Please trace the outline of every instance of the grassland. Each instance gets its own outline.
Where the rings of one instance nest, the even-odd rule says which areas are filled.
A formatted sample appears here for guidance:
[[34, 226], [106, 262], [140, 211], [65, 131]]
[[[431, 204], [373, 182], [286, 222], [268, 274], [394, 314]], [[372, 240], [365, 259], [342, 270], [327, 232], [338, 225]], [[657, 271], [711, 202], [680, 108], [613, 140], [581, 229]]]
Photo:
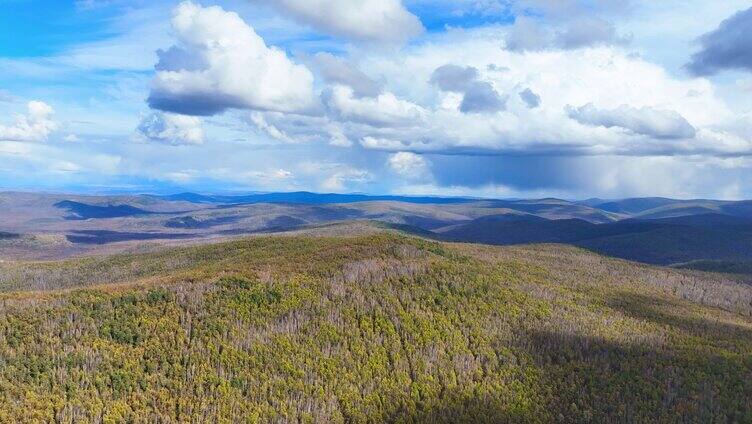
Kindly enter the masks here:
[[218, 244], [171, 249], [155, 253], [86, 258], [59, 262], [0, 263], [0, 415], [0, 422], [585, 422], [752, 422], [752, 287], [712, 274], [645, 266], [599, 256], [580, 249], [553, 245], [502, 247], [440, 243], [389, 233], [347, 237], [259, 237]]

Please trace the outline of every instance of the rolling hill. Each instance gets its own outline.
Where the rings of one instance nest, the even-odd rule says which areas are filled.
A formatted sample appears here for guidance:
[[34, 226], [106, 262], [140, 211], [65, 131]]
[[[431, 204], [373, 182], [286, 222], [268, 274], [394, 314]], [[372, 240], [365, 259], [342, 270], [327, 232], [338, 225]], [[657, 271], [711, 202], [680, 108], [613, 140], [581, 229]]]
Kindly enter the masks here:
[[427, 237], [445, 240], [504, 245], [534, 243], [564, 243], [582, 247], [611, 256], [654, 264], [691, 267], [705, 261], [724, 264], [725, 269], [745, 270], [744, 264], [752, 259], [752, 203], [708, 200], [680, 200], [660, 198], [646, 198], [615, 200], [590, 199], [580, 202], [552, 198], [512, 200], [395, 196], [371, 196], [359, 194], [323, 194], [296, 192], [292, 193], [259, 193], [243, 195], [206, 195], [187, 193], [170, 196], [137, 195], [127, 196], [81, 196], [57, 194], [0, 193], [0, 231], [18, 236], [0, 238], [0, 258], [52, 259], [82, 255], [135, 251], [184, 242], [200, 243], [244, 235], [295, 231], [350, 221], [374, 221]]
[[532, 243], [566, 243], [586, 248], [610, 256], [659, 265], [672, 265], [701, 260], [744, 261], [752, 260], [752, 219], [716, 214], [708, 214], [651, 220], [643, 219], [631, 219], [605, 224], [595, 224], [580, 220], [542, 220], [538, 218], [527, 218], [512, 220], [501, 218], [485, 217], [460, 225], [437, 230], [439, 237], [449, 240], [504, 245]]
[[0, 263], [0, 422], [476, 422], [480, 423], [559, 422], [746, 422], [752, 420], [752, 287], [712, 275], [633, 264], [561, 245], [499, 247], [435, 242], [379, 230], [369, 235], [257, 237], [216, 244], [166, 249], [150, 253], [92, 257], [45, 263], [23, 262]]

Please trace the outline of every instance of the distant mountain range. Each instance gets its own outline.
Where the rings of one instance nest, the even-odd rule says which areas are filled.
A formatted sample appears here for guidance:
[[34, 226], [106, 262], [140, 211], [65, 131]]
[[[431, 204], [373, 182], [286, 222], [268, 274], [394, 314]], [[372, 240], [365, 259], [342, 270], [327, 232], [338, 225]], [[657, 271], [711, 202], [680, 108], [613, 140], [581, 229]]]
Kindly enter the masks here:
[[546, 220], [536, 217], [528, 217], [512, 219], [501, 217], [485, 217], [438, 231], [439, 237], [448, 240], [505, 245], [529, 243], [566, 243], [586, 248], [606, 255], [659, 265], [676, 265], [698, 260], [752, 261], [752, 219], [718, 214], [704, 214], [652, 220], [646, 219], [628, 219], [611, 223], [595, 224], [579, 219]]
[[46, 248], [38, 236], [65, 237], [69, 247], [58, 246], [56, 252], [78, 252], [95, 247], [130, 242], [152, 242], [189, 239], [198, 240], [244, 234], [296, 230], [352, 220], [376, 221], [414, 234], [443, 240], [504, 245], [534, 243], [564, 243], [578, 246], [611, 256], [653, 264], [710, 269], [748, 270], [752, 264], [752, 201], [682, 200], [662, 198], [637, 198], [617, 200], [593, 199], [574, 201], [553, 198], [505, 200], [419, 196], [373, 196], [361, 194], [321, 194], [306, 192], [287, 193], [256, 193], [245, 195], [212, 195], [187, 193], [165, 196], [144, 195], [126, 196], [81, 196], [58, 194], [0, 193], [0, 258], [7, 249], [24, 249], [24, 237], [36, 237], [26, 252], [36, 253]]
[[238, 204], [273, 203], [310, 204], [350, 203], [368, 201], [396, 201], [420, 204], [440, 204], [461, 203], [473, 201], [473, 199], [468, 198], [416, 196], [399, 196], [387, 195], [379, 196], [360, 194], [339, 194], [331, 193], [323, 194], [308, 192], [288, 192], [284, 193], [261, 193], [245, 195], [206, 195], [194, 193], [183, 193], [172, 195], [158, 196], [160, 199], [186, 201], [197, 203]]

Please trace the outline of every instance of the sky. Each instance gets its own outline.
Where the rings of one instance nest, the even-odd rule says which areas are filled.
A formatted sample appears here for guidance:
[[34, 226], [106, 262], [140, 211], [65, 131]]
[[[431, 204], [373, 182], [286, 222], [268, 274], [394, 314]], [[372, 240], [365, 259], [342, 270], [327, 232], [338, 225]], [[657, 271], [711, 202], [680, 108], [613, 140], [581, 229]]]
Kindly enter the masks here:
[[723, 0], [259, 0], [183, 1], [143, 0], [0, 0], [0, 190], [156, 193], [194, 192], [229, 193], [297, 191], [492, 197], [617, 198], [655, 196], [678, 198], [752, 199], [752, 0]]

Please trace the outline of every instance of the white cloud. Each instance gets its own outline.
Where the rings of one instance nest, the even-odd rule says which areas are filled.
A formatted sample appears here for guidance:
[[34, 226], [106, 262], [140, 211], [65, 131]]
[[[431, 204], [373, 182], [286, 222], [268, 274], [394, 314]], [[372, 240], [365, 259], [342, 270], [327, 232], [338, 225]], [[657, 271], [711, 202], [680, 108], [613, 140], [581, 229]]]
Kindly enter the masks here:
[[490, 83], [486, 82], [475, 82], [465, 93], [459, 108], [461, 112], [468, 113], [493, 113], [505, 110], [506, 98], [499, 95]]
[[259, 112], [252, 112], [250, 115], [250, 120], [253, 125], [259, 130], [265, 133], [274, 139], [280, 141], [288, 143], [295, 142], [286, 133], [278, 129], [275, 125], [269, 124], [265, 118], [264, 114]]
[[347, 164], [334, 162], [328, 162], [310, 161], [299, 164], [297, 170], [298, 174], [317, 182], [319, 189], [332, 192], [341, 192], [360, 188], [365, 184], [370, 183], [373, 179], [373, 175], [366, 170], [360, 169]]
[[[358, 57], [359, 68], [368, 69], [370, 77], [366, 77], [346, 57], [320, 56], [330, 67], [328, 80], [335, 84], [324, 89], [321, 99], [324, 106], [323, 115], [316, 116], [280, 111], [254, 111], [250, 122], [270, 138], [287, 142], [321, 142], [336, 146], [350, 146], [355, 139], [366, 149], [391, 151], [446, 152], [457, 154], [554, 153], [568, 155], [602, 155], [613, 154], [642, 156], [648, 154], [748, 154], [748, 143], [742, 143], [729, 123], [734, 116], [706, 79], [684, 79], [671, 75], [659, 66], [615, 46], [517, 52], [500, 48], [499, 42], [511, 29], [507, 27], [491, 27], [434, 37], [430, 43], [419, 43], [398, 52], [378, 51]], [[204, 64], [192, 61], [196, 56], [183, 57], [184, 49], [162, 54], [186, 73], [200, 72]], [[364, 79], [383, 81], [383, 89], [374, 97], [375, 88], [354, 90]], [[576, 109], [567, 109], [567, 105], [587, 105]], [[210, 8], [223, 17], [228, 12]], [[192, 33], [185, 36], [200, 37]]]
[[322, 52], [314, 55], [310, 61], [312, 66], [316, 69], [323, 79], [329, 83], [349, 86], [357, 96], [366, 96], [373, 97], [378, 95], [381, 91], [381, 85], [364, 73], [349, 61], [331, 54]]
[[423, 156], [409, 152], [396, 152], [398, 153], [391, 154], [388, 159], [388, 164], [392, 171], [404, 178], [412, 180], [422, 180], [430, 177], [431, 173], [429, 163]]
[[558, 21], [554, 23], [522, 16], [516, 19], [505, 39], [506, 48], [513, 51], [538, 51], [548, 49], [559, 49], [568, 50], [598, 46], [611, 45], [624, 45], [630, 42], [632, 38], [618, 35], [614, 26], [611, 22], [592, 16], [585, 16], [577, 18], [562, 25]]
[[29, 141], [36, 142], [46, 140], [50, 134], [58, 128], [58, 124], [51, 118], [54, 114], [54, 109], [45, 102], [37, 101], [30, 101], [27, 105], [27, 115], [21, 115], [19, 114], [15, 116], [15, 123], [7, 126], [0, 124], [0, 140], [21, 141]]
[[695, 128], [690, 125], [684, 117], [674, 111], [666, 110], [659, 110], [648, 107], [643, 107], [639, 109], [623, 105], [613, 109], [600, 109], [590, 103], [580, 107], [567, 106], [566, 109], [569, 117], [584, 125], [601, 126], [608, 128], [619, 127], [635, 133], [649, 136], [660, 139], [670, 139], [693, 138], [696, 132]]
[[265, 112], [253, 111], [249, 116], [249, 123], [261, 133], [276, 141], [287, 143], [304, 143], [325, 142], [337, 147], [348, 147], [352, 144], [342, 125], [326, 116], [314, 116], [298, 114], [288, 114], [277, 112]]
[[12, 168], [4, 169], [0, 165], [0, 171], [10, 171], [12, 175], [17, 174], [19, 178], [26, 175], [30, 175], [37, 179], [45, 176], [53, 180], [63, 175], [84, 174], [97, 176], [112, 174], [118, 172], [122, 159], [119, 155], [108, 154], [82, 150], [80, 145], [69, 145], [63, 146], [59, 144], [47, 143], [29, 143], [13, 141], [0, 141], [0, 164], [5, 165], [12, 162]]
[[463, 98], [458, 107], [461, 112], [468, 113], [492, 113], [504, 110], [506, 99], [499, 94], [489, 82], [479, 80], [479, 70], [471, 66], [461, 67], [457, 65], [448, 64], [438, 68], [432, 73], [430, 81], [444, 91], [459, 93], [463, 93]]
[[736, 86], [737, 86], [739, 90], [746, 92], [752, 92], [752, 78], [748, 77], [746, 78], [738, 79], [736, 82]]
[[212, 115], [231, 108], [293, 112], [305, 111], [314, 107], [313, 76], [305, 66], [293, 63], [281, 49], [267, 46], [262, 38], [234, 12], [229, 12], [217, 6], [205, 7], [186, 1], [175, 7], [172, 26], [179, 43], [168, 50], [159, 52], [160, 58], [149, 98], [149, 105], [156, 109], [190, 115]]
[[474, 82], [476, 82], [479, 76], [479, 72], [477, 68], [466, 66], [461, 66], [453, 64], [447, 64], [438, 68], [432, 73], [430, 81], [441, 89], [445, 91], [464, 92], [468, 90]]
[[[707, 80], [675, 77], [659, 66], [617, 47], [517, 52], [500, 49], [498, 41], [509, 29], [486, 28], [438, 37], [430, 43], [415, 46], [397, 55], [376, 55], [361, 61], [362, 66], [376, 75], [383, 75], [388, 91], [400, 100], [421, 107], [420, 124], [384, 128], [371, 121], [372, 128], [350, 126], [351, 137], [361, 140], [364, 147], [388, 151], [449, 152], [454, 154], [553, 153], [572, 155], [598, 155], [693, 154], [699, 152], [727, 155], [733, 142], [715, 146], [700, 139], [667, 142], [667, 138], [692, 137], [692, 128], [723, 130], [735, 116]], [[534, 108], [516, 95], [506, 102], [506, 111], [496, 114], [463, 114], [459, 109], [463, 100], [462, 93], [442, 91], [436, 85], [436, 70], [448, 63], [463, 63], [463, 69], [475, 70], [469, 78], [460, 78], [460, 89], [478, 82], [488, 82], [501, 97], [527, 90], [544, 100]], [[631, 115], [631, 122], [617, 121], [630, 131], [581, 124], [571, 119], [564, 108], [568, 105], [585, 105], [589, 103], [599, 110], [617, 110], [624, 105], [625, 115]], [[344, 113], [336, 119], [356, 121]], [[491, 72], [500, 67], [505, 67], [505, 72]], [[357, 119], [362, 124], [370, 121]]]
[[253, 180], [257, 182], [277, 182], [287, 180], [294, 178], [294, 174], [290, 171], [283, 169], [272, 169], [274, 170], [258, 171], [250, 171], [243, 174], [242, 175]]
[[[370, 1], [263, 0], [280, 8], [274, 11], [246, 2], [210, 2], [238, 6], [239, 16], [217, 7], [200, 7], [197, 0], [176, 7], [173, 31], [169, 33], [168, 5], [155, 3], [143, 8], [125, 0], [118, 0], [129, 16], [106, 21], [108, 37], [75, 45], [48, 58], [0, 59], [0, 77], [23, 97], [53, 99], [57, 115], [29, 113], [14, 117], [24, 105], [0, 89], [0, 134], [17, 140], [81, 140], [74, 143], [36, 143], [0, 141], [2, 179], [13, 180], [25, 172], [33, 182], [42, 171], [56, 172], [51, 180], [101, 173], [127, 173], [131, 179], [156, 176], [204, 187], [218, 181], [242, 184], [244, 189], [394, 190], [396, 185], [430, 186], [442, 195], [450, 186], [459, 195], [483, 189], [500, 196], [589, 195], [612, 196], [655, 194], [682, 196], [749, 196], [750, 163], [743, 157], [752, 154], [752, 120], [743, 115], [749, 108], [750, 79], [738, 72], [712, 78], [695, 78], [679, 69], [691, 55], [691, 40], [714, 29], [737, 10], [750, 8], [748, 2], [609, 0], [435, 0], [372, 1], [374, 7], [408, 12], [402, 4], [431, 18], [432, 33], [402, 46], [385, 45], [379, 40], [405, 41], [405, 31], [373, 30], [390, 26], [362, 7]], [[156, 62], [151, 101], [168, 112], [145, 119], [142, 137], [154, 143], [122, 143], [134, 128], [152, 73]], [[548, 178], [548, 168], [529, 158], [560, 157], [562, 170]], [[341, 162], [308, 174], [296, 164], [307, 160]], [[204, 142], [202, 125], [213, 140], [200, 148], [174, 149], [168, 145]], [[462, 25], [444, 31], [436, 29], [435, 23], [443, 19]], [[521, 18], [516, 25], [502, 25], [510, 9]], [[201, 120], [192, 116], [214, 114], [231, 108], [241, 110]], [[370, 14], [365, 21], [342, 18], [349, 13]], [[287, 12], [305, 26], [277, 16], [280, 9]], [[309, 28], [350, 38], [320, 37]], [[422, 168], [432, 171], [422, 179], [410, 176]], [[514, 52], [504, 45], [517, 36]], [[169, 155], [169, 166], [153, 159]], [[526, 176], [527, 169], [539, 169], [532, 178]], [[581, 177], [568, 179], [562, 175], [580, 173]], [[407, 161], [416, 156], [428, 164]], [[574, 105], [572, 119], [565, 106]], [[478, 21], [494, 23], [473, 28]]]
[[335, 125], [330, 132], [330, 137], [329, 144], [333, 146], [340, 147], [351, 147], [353, 144], [351, 140], [346, 136], [341, 127]]
[[356, 98], [351, 88], [343, 86], [336, 86], [327, 92], [324, 101], [329, 109], [342, 120], [356, 122], [376, 126], [389, 126], [393, 127], [418, 125], [421, 121], [425, 111], [419, 106], [411, 102], [399, 99], [392, 93], [386, 92], [374, 98]]
[[347, 190], [354, 182], [355, 184], [367, 182], [373, 177], [366, 171], [355, 169], [348, 169], [337, 171], [324, 179], [320, 185], [321, 189], [334, 192], [341, 192]]
[[178, 171], [168, 172], [164, 174], [164, 177], [169, 180], [178, 183], [187, 183], [192, 181], [196, 178], [197, 172], [194, 170], [184, 170]]
[[159, 142], [174, 145], [195, 145], [204, 143], [205, 136], [202, 125], [201, 118], [170, 113], [156, 112], [148, 115], [143, 118], [137, 130], [138, 134], [151, 141]]
[[73, 173], [78, 172], [82, 170], [81, 166], [75, 163], [68, 161], [56, 161], [50, 165], [50, 170], [54, 173]]
[[[294, 172], [283, 168], [266, 167], [263, 165], [247, 165], [255, 169], [231, 167], [224, 166], [219, 168], [215, 168], [205, 171], [207, 176], [222, 181], [231, 181], [252, 187], [263, 187], [268, 189], [281, 190], [289, 190], [298, 188], [295, 184], [296, 176]], [[221, 165], [227, 165], [225, 162]], [[193, 173], [194, 176], [198, 173]]]
[[523, 16], [516, 19], [505, 39], [505, 47], [512, 51], [534, 51], [541, 50], [552, 44], [552, 35], [548, 30], [534, 20]]
[[417, 35], [421, 34], [424, 30], [420, 20], [403, 6], [400, 0], [262, 0], [271, 4], [300, 21], [324, 32], [358, 40], [380, 42], [401, 43]]
[[364, 147], [369, 149], [388, 150], [399, 150], [407, 147], [407, 143], [404, 143], [398, 140], [389, 139], [385, 138], [379, 138], [367, 136], [361, 140], [360, 144]]
[[525, 103], [529, 108], [533, 109], [539, 106], [541, 102], [540, 96], [538, 95], [529, 88], [527, 88], [524, 90], [519, 92], [518, 94]]

